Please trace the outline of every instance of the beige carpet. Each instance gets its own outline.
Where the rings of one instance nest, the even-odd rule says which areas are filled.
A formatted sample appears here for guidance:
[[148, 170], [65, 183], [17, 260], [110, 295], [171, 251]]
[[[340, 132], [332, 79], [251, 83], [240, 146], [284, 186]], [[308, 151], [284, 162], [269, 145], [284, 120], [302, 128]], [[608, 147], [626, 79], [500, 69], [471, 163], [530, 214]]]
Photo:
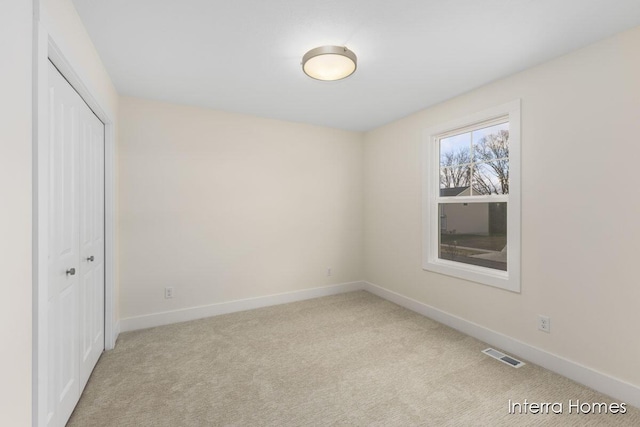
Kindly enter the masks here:
[[[486, 344], [370, 294], [362, 291], [121, 334], [115, 349], [102, 356], [70, 421], [69, 426], [252, 426], [256, 425], [293, 426], [353, 425], [396, 426], [424, 425], [433, 426], [511, 425], [640, 426], [640, 410], [629, 407], [625, 415], [569, 415], [568, 402], [613, 402], [610, 398], [532, 364], [516, 369], [481, 354]], [[564, 415], [507, 414], [509, 400], [520, 402], [559, 402], [564, 404]]]

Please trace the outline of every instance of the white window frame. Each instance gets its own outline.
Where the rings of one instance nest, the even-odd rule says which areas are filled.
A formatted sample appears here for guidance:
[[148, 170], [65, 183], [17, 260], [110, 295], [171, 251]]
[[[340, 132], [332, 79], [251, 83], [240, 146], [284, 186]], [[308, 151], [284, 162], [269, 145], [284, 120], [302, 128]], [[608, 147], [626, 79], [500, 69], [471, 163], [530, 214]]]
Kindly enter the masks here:
[[[519, 293], [521, 288], [520, 268], [521, 236], [520, 154], [521, 150], [521, 134], [520, 99], [426, 129], [423, 153], [423, 269]], [[508, 262], [507, 271], [472, 265], [439, 258], [439, 202], [452, 198], [440, 197], [440, 174], [439, 139], [448, 134], [458, 134], [479, 124], [487, 123], [502, 117], [508, 117], [509, 127], [509, 195], [463, 196], [456, 197], [455, 203], [476, 203], [507, 202], [507, 256]]]

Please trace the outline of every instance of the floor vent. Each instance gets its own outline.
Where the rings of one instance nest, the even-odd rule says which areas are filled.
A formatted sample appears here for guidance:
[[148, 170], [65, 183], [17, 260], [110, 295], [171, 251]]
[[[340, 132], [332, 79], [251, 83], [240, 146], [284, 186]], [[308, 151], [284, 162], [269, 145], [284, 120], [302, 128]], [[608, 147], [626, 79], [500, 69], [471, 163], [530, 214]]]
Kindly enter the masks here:
[[482, 351], [484, 353], [506, 364], [515, 368], [518, 368], [526, 364], [521, 361], [511, 357], [501, 352], [491, 348], [489, 348]]

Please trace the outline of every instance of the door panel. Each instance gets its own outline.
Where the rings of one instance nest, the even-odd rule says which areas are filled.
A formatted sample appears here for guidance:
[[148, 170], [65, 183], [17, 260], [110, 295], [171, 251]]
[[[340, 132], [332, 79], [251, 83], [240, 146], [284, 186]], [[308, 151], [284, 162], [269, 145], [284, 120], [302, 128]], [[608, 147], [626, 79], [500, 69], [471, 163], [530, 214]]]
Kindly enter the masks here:
[[49, 271], [48, 314], [49, 323], [48, 352], [49, 361], [47, 425], [62, 426], [67, 422], [104, 347], [104, 126], [53, 65], [49, 63], [49, 114], [50, 118], [49, 193]]
[[82, 134], [79, 144], [80, 161], [80, 186], [81, 192], [80, 207], [80, 266], [82, 271], [80, 286], [83, 316], [80, 325], [82, 345], [82, 356], [80, 362], [80, 374], [81, 388], [85, 385], [104, 348], [104, 183], [104, 126], [94, 114], [88, 109], [81, 114]]
[[77, 320], [75, 317], [77, 313], [77, 296], [75, 286], [68, 286], [60, 295], [57, 313], [59, 329], [59, 336], [57, 348], [58, 358], [57, 369], [59, 373], [59, 380], [58, 403], [61, 407], [62, 413], [71, 413], [79, 397], [80, 390], [78, 384], [77, 328], [69, 327], [72, 325], [77, 325]]
[[[50, 92], [49, 99], [50, 162], [49, 167], [49, 210], [50, 214], [49, 235], [49, 290], [48, 294], [49, 328], [49, 346], [50, 368], [48, 372], [51, 393], [48, 412], [51, 425], [60, 425], [60, 420], [66, 420], [71, 413], [79, 397], [80, 391], [79, 385], [78, 322], [77, 302], [78, 296], [78, 262], [79, 252], [78, 243], [79, 233], [77, 217], [79, 198], [77, 180], [77, 127], [78, 104], [73, 95], [77, 95], [52, 65], [49, 71]], [[71, 269], [75, 269], [75, 274], [71, 274]]]

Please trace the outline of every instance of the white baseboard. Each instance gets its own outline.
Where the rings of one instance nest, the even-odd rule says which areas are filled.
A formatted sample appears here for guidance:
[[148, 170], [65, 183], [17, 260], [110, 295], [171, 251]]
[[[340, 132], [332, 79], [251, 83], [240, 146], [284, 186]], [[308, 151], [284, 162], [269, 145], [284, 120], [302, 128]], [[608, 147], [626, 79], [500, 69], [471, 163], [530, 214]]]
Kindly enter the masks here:
[[119, 319], [115, 324], [113, 328], [113, 340], [114, 348], [117, 341], [117, 339], [121, 331], [121, 323]]
[[366, 285], [364, 281], [353, 282], [333, 285], [258, 297], [189, 308], [121, 319], [119, 323], [122, 332], [142, 329], [187, 321], [230, 313], [299, 301], [364, 289]]
[[446, 325], [489, 344], [575, 381], [584, 385], [640, 409], [640, 387], [631, 384], [557, 355], [548, 352], [464, 319], [366, 281], [364, 290]]

